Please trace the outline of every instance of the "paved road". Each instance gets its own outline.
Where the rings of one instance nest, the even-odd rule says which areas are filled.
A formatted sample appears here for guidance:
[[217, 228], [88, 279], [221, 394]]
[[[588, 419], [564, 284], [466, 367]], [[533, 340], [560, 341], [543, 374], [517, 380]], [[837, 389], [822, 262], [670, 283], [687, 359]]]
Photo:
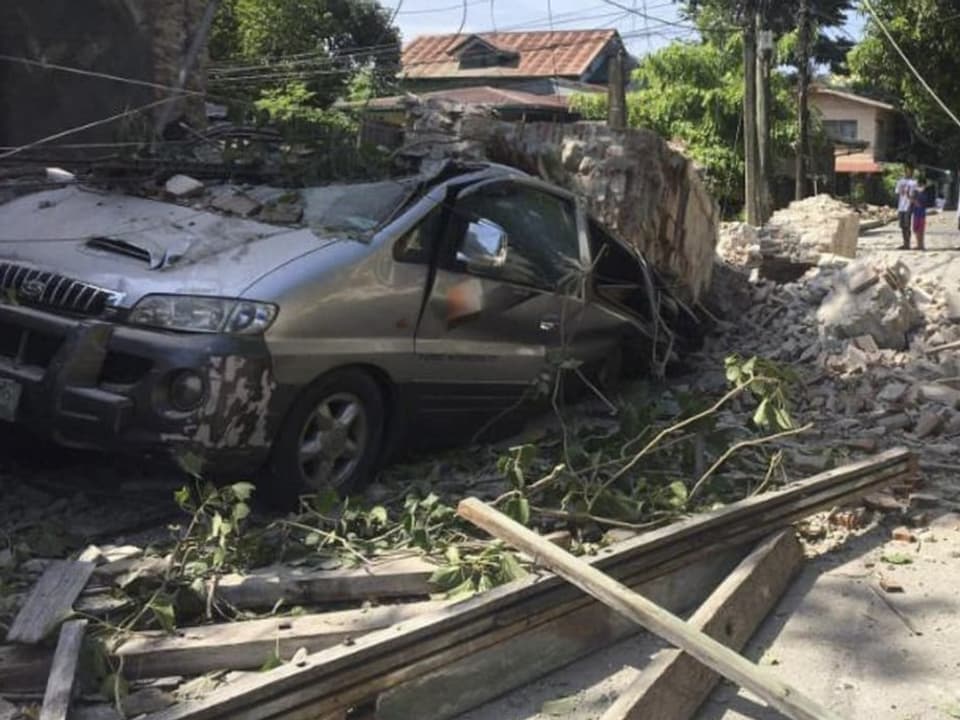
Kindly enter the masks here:
[[[928, 225], [925, 241], [927, 252], [946, 251], [960, 251], [960, 233], [957, 226], [957, 211], [947, 211], [930, 216], [927, 221]], [[916, 250], [901, 251], [902, 237], [897, 223], [892, 223], [880, 228], [869, 231], [861, 235], [858, 246], [861, 254], [865, 252], [890, 251], [897, 251], [912, 255], [920, 252]], [[911, 245], [915, 248], [915, 239], [911, 239]]]

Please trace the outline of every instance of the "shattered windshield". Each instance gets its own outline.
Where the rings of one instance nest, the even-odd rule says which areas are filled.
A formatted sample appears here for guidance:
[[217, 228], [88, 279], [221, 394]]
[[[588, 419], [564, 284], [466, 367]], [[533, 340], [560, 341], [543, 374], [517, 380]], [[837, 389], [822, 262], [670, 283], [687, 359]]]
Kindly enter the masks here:
[[380, 182], [306, 188], [300, 191], [304, 201], [303, 221], [318, 235], [344, 234], [361, 239], [367, 239], [388, 220], [410, 194], [418, 181], [414, 177]]

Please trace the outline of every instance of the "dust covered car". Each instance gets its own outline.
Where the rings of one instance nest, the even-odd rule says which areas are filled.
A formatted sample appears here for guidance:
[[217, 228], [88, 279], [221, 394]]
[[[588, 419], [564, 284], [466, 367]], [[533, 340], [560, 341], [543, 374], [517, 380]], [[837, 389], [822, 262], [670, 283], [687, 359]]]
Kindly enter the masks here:
[[[157, 449], [202, 459], [206, 473], [261, 475], [266, 490], [282, 496], [326, 484], [345, 490], [366, 480], [393, 449], [467, 435], [520, 407], [558, 360], [576, 377], [603, 383], [651, 352], [655, 337], [666, 337], [661, 310], [677, 310], [637, 251], [610, 237], [571, 194], [510, 168], [485, 164], [447, 166], [431, 176], [296, 190], [206, 188], [206, 199], [175, 203], [75, 186], [25, 195], [0, 206], [0, 419], [31, 427], [64, 445], [136, 452]], [[215, 211], [216, 206], [245, 214], [260, 206], [259, 220]], [[285, 214], [289, 225], [264, 222]]]

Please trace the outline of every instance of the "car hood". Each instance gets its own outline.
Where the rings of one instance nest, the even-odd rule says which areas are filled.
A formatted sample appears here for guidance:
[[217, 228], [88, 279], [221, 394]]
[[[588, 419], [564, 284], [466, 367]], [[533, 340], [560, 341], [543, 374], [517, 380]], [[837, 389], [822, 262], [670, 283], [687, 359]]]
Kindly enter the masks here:
[[318, 235], [311, 230], [276, 226], [158, 201], [76, 187], [25, 195], [0, 206], [0, 263], [11, 262], [50, 271], [120, 293], [119, 305], [129, 307], [145, 295], [153, 293], [180, 293], [240, 297], [257, 280], [277, 267], [331, 244], [346, 241]]

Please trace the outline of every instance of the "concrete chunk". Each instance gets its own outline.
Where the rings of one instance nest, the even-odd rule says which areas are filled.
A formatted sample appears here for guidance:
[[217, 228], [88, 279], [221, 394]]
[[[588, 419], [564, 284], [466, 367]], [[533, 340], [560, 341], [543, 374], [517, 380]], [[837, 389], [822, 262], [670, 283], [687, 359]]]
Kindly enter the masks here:
[[931, 383], [920, 386], [919, 395], [923, 401], [932, 402], [944, 405], [953, 409], [960, 409], [960, 391], [943, 384]]
[[242, 217], [249, 217], [258, 211], [261, 206], [258, 202], [241, 193], [231, 194], [216, 196], [210, 205], [217, 210]]
[[168, 179], [164, 187], [166, 193], [175, 198], [186, 198], [198, 196], [204, 192], [205, 186], [202, 182], [184, 174], [177, 174]]

